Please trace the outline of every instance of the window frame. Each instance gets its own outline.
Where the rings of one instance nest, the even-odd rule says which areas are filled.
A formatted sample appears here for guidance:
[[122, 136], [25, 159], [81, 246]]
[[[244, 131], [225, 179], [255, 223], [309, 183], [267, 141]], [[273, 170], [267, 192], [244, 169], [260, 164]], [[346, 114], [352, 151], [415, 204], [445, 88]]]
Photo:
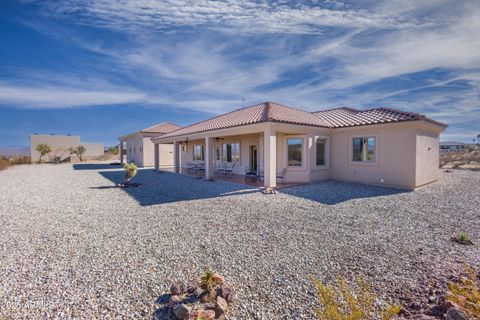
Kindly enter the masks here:
[[[349, 164], [354, 165], [377, 165], [379, 160], [379, 139], [378, 134], [364, 134], [360, 135], [356, 135], [350, 136], [349, 151]], [[354, 139], [356, 138], [360, 138], [364, 139], [373, 138], [375, 139], [375, 144], [374, 153], [375, 157], [373, 161], [361, 161], [353, 160], [354, 152], [353, 150], [354, 146]]]
[[[231, 141], [227, 142], [223, 142], [219, 145], [220, 155], [220, 159], [219, 161], [227, 163], [235, 163], [239, 165], [241, 164], [241, 145], [240, 141]], [[234, 158], [234, 150], [233, 145], [236, 145], [234, 144], [238, 144], [238, 161], [233, 160]], [[227, 145], [230, 145], [231, 155], [231, 157], [232, 161], [228, 161], [228, 149]]]
[[[314, 147], [315, 145], [314, 154], [314, 164], [313, 168], [318, 169], [328, 169], [329, 167], [329, 158], [330, 154], [329, 149], [330, 146], [329, 137], [325, 136], [315, 136], [314, 139]], [[324, 141], [325, 155], [325, 164], [323, 165], [317, 165], [317, 142], [318, 140], [322, 140]]]
[[[285, 136], [285, 166], [289, 170], [305, 170], [306, 166], [306, 139], [305, 135], [289, 135]], [[301, 155], [302, 157], [300, 166], [290, 166], [289, 164], [288, 143], [289, 139], [301, 139], [302, 141], [302, 148]]]
[[[192, 161], [205, 161], [205, 149], [204, 144], [193, 144], [192, 147]], [[200, 147], [200, 153], [201, 159], [196, 159], [195, 156], [195, 147]]]

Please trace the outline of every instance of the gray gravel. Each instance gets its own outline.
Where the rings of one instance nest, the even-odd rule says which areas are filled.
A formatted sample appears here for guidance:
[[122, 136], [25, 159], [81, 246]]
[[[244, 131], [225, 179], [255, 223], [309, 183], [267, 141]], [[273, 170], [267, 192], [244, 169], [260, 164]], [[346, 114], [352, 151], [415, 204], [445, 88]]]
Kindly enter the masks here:
[[[107, 165], [74, 165], [20, 165], [0, 173], [0, 317], [19, 318], [162, 318], [157, 301], [168, 289], [172, 281], [194, 278], [208, 265], [220, 273], [237, 289], [238, 299], [228, 319], [312, 319], [316, 300], [310, 279], [313, 275], [323, 281], [332, 281], [338, 274], [350, 279], [364, 273], [384, 302], [421, 287], [429, 270], [446, 270], [459, 260], [479, 264], [480, 222], [480, 172], [457, 171], [443, 174], [439, 182], [411, 192], [347, 183], [327, 182], [287, 189], [275, 195], [264, 195], [254, 189], [224, 182], [210, 182], [170, 173], [159, 174], [151, 170], [141, 170], [134, 181], [143, 184], [137, 188], [123, 190], [108, 187], [122, 179], [124, 173]], [[448, 240], [458, 230], [470, 233], [476, 245], [463, 247]]]

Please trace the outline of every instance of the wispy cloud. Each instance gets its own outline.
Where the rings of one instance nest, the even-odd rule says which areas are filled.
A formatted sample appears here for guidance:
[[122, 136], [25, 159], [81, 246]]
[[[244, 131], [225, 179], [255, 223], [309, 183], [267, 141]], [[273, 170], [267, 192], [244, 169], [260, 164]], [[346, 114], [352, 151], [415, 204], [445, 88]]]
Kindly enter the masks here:
[[[29, 1], [35, 4], [48, 22], [38, 20], [25, 22], [32, 28], [61, 42], [72, 44], [95, 55], [87, 80], [81, 68], [69, 70], [70, 81], [60, 81], [38, 72], [18, 74], [22, 79], [20, 84], [5, 80], [0, 85], [0, 103], [40, 107], [65, 107], [122, 103], [138, 103], [190, 109], [218, 113], [240, 106], [243, 97], [246, 104], [266, 100], [273, 100], [312, 110], [338, 105], [367, 106], [387, 105], [417, 112], [423, 112], [458, 127], [463, 125], [472, 128], [472, 117], [479, 121], [480, 37], [480, 3], [472, 0], [457, 1], [454, 7], [449, 0], [416, 1], [412, 0], [373, 1], [305, 1], [300, 4], [283, 1], [244, 1], [236, 0], [214, 1], [145, 0], [140, 1], [101, 0], [88, 2], [77, 0], [53, 1]], [[80, 31], [91, 27], [118, 35], [117, 41]], [[68, 28], [57, 28], [55, 22], [72, 26]]]

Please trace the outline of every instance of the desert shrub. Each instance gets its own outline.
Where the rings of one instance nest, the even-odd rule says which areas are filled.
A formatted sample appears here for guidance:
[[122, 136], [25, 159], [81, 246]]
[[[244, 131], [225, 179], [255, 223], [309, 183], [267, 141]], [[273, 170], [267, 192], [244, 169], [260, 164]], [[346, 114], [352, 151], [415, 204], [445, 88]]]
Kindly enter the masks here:
[[322, 306], [321, 308], [315, 308], [316, 317], [320, 320], [369, 320], [373, 318], [378, 318], [387, 320], [401, 311], [401, 306], [387, 306], [381, 310], [376, 310], [374, 303], [377, 297], [368, 283], [361, 277], [357, 282], [355, 288], [350, 287], [342, 277], [338, 277], [337, 286], [324, 284], [314, 278], [313, 282], [316, 288], [318, 298]]
[[11, 159], [10, 160], [11, 163], [15, 165], [28, 164], [32, 163], [31, 162], [31, 158], [28, 156], [18, 156], [18, 157]]
[[9, 160], [10, 159], [6, 159], [8, 158], [2, 156], [1, 158], [0, 156], [0, 170], [2, 170], [7, 169], [10, 165], [11, 167], [11, 164]]
[[126, 163], [124, 166], [125, 172], [126, 170], [125, 179], [125, 184], [128, 184], [133, 177], [137, 174], [138, 168], [134, 163]]
[[218, 284], [215, 277], [215, 272], [210, 269], [206, 268], [204, 272], [200, 279], [200, 283], [199, 283], [201, 288], [207, 291], [210, 291]]
[[457, 242], [461, 244], [471, 244], [471, 239], [469, 234], [465, 232], [459, 232], [457, 236], [456, 237]]
[[447, 294], [447, 300], [448, 300], [456, 304], [470, 316], [473, 317], [480, 315], [480, 279], [478, 273], [474, 267], [466, 265], [464, 273], [460, 278], [459, 282], [452, 282], [448, 285], [449, 290]]

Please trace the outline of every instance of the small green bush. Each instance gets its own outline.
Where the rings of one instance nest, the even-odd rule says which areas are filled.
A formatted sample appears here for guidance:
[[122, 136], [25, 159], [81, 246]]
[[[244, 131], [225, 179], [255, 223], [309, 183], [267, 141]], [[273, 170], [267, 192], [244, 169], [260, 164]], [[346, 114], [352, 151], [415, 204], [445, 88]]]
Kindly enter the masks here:
[[468, 233], [464, 232], [459, 232], [457, 236], [457, 241], [462, 244], [467, 244], [471, 243], [471, 239]]

